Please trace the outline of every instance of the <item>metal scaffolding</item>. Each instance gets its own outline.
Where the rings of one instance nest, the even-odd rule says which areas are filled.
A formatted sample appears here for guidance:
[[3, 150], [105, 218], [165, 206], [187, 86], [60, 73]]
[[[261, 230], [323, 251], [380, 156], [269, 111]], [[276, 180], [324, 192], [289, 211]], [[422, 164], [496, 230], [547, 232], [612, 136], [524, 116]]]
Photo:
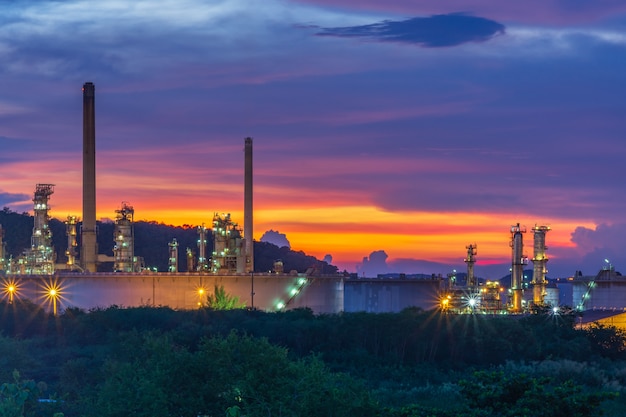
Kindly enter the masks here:
[[178, 249], [179, 245], [175, 237], [168, 245], [169, 252], [168, 265], [168, 272], [173, 273], [178, 273]]
[[216, 213], [213, 220], [213, 232], [214, 244], [211, 263], [211, 271], [214, 273], [241, 273], [245, 272], [245, 266], [246, 262], [243, 253], [243, 242], [241, 232], [236, 223], [231, 221], [230, 214], [220, 215]]
[[65, 253], [67, 258], [66, 264], [69, 270], [73, 270], [77, 267], [76, 263], [77, 247], [77, 217], [75, 216], [69, 215], [65, 222], [66, 227], [67, 243], [67, 248]]
[[31, 248], [25, 254], [25, 264], [24, 272], [27, 274], [35, 274], [52, 275], [54, 271], [55, 254], [52, 245], [52, 234], [49, 228], [49, 215], [48, 215], [50, 195], [54, 192], [53, 188], [55, 184], [37, 184], [36, 187], [33, 200], [34, 206], [34, 224], [31, 239]]
[[206, 249], [207, 241], [206, 237], [207, 233], [207, 229], [203, 223], [201, 226], [198, 226], [198, 230], [199, 238], [197, 244], [199, 253], [198, 254], [197, 271], [203, 272], [208, 270], [208, 264], [206, 256]]
[[534, 234], [534, 255], [532, 259], [533, 265], [533, 276], [532, 280], [533, 292], [533, 303], [536, 305], [541, 305], [545, 304], [545, 300], [547, 283], [546, 277], [547, 271], [546, 265], [548, 261], [546, 254], [547, 247], [545, 243], [546, 234], [551, 230], [549, 226], [539, 226], [535, 225], [532, 230]]
[[134, 209], [126, 202], [122, 202], [120, 209], [115, 211], [116, 215], [114, 234], [114, 272], [139, 272], [138, 267], [138, 263], [134, 255]]
[[8, 270], [8, 261], [6, 258], [6, 246], [4, 240], [4, 233], [5, 235], [4, 228], [3, 230], [1, 223], [0, 226], [0, 272], [4, 272]]
[[512, 295], [511, 312], [518, 313], [522, 312], [522, 295], [523, 291], [522, 287], [523, 281], [523, 271], [524, 267], [527, 263], [527, 257], [523, 253], [523, 233], [526, 233], [526, 228], [517, 223], [517, 224], [511, 227], [511, 240], [510, 245], [512, 249], [511, 288]]
[[477, 244], [471, 244], [466, 247], [467, 251], [467, 255], [464, 261], [467, 265], [467, 277], [466, 284], [468, 288], [475, 289], [479, 286], [476, 278], [474, 274], [474, 265], [476, 262], [477, 248]]

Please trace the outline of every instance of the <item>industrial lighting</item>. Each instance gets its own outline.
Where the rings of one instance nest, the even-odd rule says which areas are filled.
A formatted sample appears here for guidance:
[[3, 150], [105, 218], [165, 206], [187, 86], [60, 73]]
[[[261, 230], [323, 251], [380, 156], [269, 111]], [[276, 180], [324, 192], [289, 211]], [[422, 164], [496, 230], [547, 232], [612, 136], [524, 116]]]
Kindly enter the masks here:
[[4, 286], [3, 291], [5, 295], [9, 300], [9, 304], [12, 304], [15, 296], [18, 292], [19, 288], [16, 282], [12, 280], [4, 282]]
[[53, 310], [53, 315], [57, 316], [57, 305], [59, 301], [62, 297], [62, 291], [61, 287], [58, 283], [54, 282], [53, 284], [52, 282], [45, 285], [44, 290], [44, 296], [48, 302], [52, 304]]
[[59, 296], [59, 291], [55, 288], [50, 288], [48, 291], [47, 296], [51, 301], [53, 305], [53, 315], [57, 316], [57, 300]]

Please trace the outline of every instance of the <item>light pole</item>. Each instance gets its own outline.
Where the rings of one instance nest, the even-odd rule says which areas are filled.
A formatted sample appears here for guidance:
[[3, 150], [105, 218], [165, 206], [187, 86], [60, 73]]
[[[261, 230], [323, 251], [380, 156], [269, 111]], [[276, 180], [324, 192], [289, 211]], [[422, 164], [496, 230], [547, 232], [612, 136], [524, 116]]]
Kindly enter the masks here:
[[255, 296], [254, 287], [254, 273], [255, 272], [251, 271], [251, 309], [254, 310], [254, 294]]
[[15, 285], [11, 284], [9, 284], [7, 288], [7, 290], [9, 294], [9, 304], [12, 304], [13, 302], [14, 294], [16, 290], [16, 289]]
[[56, 316], [57, 314], [57, 299], [59, 295], [57, 290], [54, 288], [50, 288], [48, 294], [49, 298], [52, 300], [53, 306], [53, 315]]
[[199, 308], [201, 308], [203, 304], [202, 302], [203, 296], [205, 292], [204, 288], [200, 287], [197, 291], [198, 295], [198, 300], [199, 298], [198, 304], [197, 302]]

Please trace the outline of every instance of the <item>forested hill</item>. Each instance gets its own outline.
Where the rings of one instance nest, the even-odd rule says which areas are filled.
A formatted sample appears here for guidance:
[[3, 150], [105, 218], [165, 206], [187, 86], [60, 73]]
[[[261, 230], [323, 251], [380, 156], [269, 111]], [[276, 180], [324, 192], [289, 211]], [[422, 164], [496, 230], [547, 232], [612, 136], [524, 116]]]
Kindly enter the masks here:
[[[155, 222], [139, 221], [134, 223], [135, 243], [135, 255], [143, 257], [146, 267], [156, 267], [158, 271], [168, 271], [168, 244], [175, 238], [179, 245], [178, 256], [179, 272], [187, 272], [186, 249], [191, 249], [196, 257], [198, 252], [197, 242], [198, 238], [197, 227], [191, 225], [173, 226]], [[294, 271], [303, 272], [310, 268], [316, 268], [319, 272], [328, 274], [337, 272], [337, 268], [300, 251], [293, 251], [286, 247], [280, 248], [270, 243], [254, 242], [255, 271], [264, 272], [272, 270], [275, 261], [282, 260], [285, 272]], [[0, 223], [4, 232], [4, 239], [8, 256], [19, 257], [23, 251], [31, 246], [31, 238], [34, 221], [33, 217], [27, 213], [17, 213], [6, 207], [0, 211]], [[53, 218], [49, 222], [57, 262], [64, 263], [67, 245], [66, 227], [63, 221]], [[113, 237], [114, 227], [113, 222], [97, 222], [98, 234], [97, 240], [99, 253], [112, 256], [114, 243]], [[211, 236], [208, 236], [206, 253], [211, 254], [213, 246]], [[112, 265], [103, 264], [103, 271], [112, 269]], [[78, 237], [80, 246], [80, 233]]]

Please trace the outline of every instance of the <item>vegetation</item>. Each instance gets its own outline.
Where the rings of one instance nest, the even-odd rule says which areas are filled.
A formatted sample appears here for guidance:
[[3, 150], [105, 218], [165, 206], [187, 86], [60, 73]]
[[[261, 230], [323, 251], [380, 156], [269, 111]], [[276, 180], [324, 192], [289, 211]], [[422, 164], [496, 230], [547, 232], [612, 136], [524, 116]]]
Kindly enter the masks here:
[[209, 309], [216, 310], [229, 310], [236, 309], [245, 308], [245, 303], [240, 301], [238, 296], [233, 296], [225, 292], [224, 286], [219, 286], [215, 285], [214, 289], [214, 293], [207, 296], [207, 305]]
[[347, 313], [334, 315], [316, 315], [307, 309], [270, 313], [244, 309], [222, 310], [207, 308], [190, 311], [146, 307], [127, 309], [112, 307], [87, 312], [69, 308], [55, 318], [28, 302], [0, 305], [0, 382], [4, 382], [0, 399], [0, 415], [49, 416], [59, 412], [66, 416], [280, 416], [450, 416], [486, 417], [499, 416], [571, 416], [622, 415], [626, 385], [626, 358], [624, 333], [606, 326], [577, 331], [570, 317], [531, 316], [518, 318], [449, 315], [412, 309], [396, 314]]

